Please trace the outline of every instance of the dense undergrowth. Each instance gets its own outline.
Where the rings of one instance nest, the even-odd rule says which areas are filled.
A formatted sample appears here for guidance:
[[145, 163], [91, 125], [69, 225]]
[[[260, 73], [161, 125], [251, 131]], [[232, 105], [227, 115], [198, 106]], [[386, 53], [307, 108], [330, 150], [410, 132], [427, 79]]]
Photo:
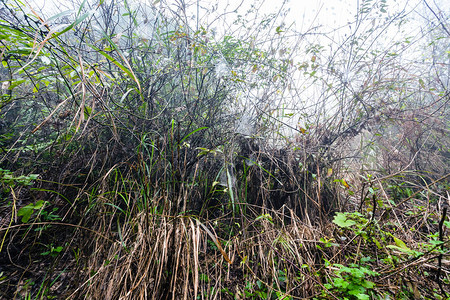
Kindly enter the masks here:
[[[185, 5], [172, 9], [117, 2], [82, 3], [77, 9], [47, 17], [19, 1], [3, 1], [0, 16], [2, 93], [0, 111], [0, 298], [8, 299], [448, 299], [450, 295], [449, 155], [448, 90], [442, 69], [430, 77], [418, 66], [403, 66], [400, 54], [371, 48], [390, 24], [406, 15], [389, 18], [360, 36], [354, 33], [351, 38], [362, 45], [356, 50], [346, 42], [329, 58], [317, 41], [302, 40], [309, 34], [302, 35], [291, 45], [290, 32], [277, 14], [266, 17], [250, 34], [238, 31], [219, 37], [205, 24], [190, 28]], [[323, 89], [317, 99], [292, 109], [293, 102], [279, 102], [287, 95], [314, 85]], [[386, 1], [364, 1], [355, 24], [379, 21]], [[355, 86], [361, 82], [361, 90], [353, 89], [336, 69], [351, 62], [340, 59], [354, 50]], [[437, 60], [449, 54], [439, 52], [448, 19], [440, 18], [440, 25], [428, 31]], [[239, 18], [234, 25], [248, 28], [250, 12], [246, 20]], [[299, 41], [305, 44], [304, 60], [298, 60]], [[375, 79], [386, 71], [393, 79]]]

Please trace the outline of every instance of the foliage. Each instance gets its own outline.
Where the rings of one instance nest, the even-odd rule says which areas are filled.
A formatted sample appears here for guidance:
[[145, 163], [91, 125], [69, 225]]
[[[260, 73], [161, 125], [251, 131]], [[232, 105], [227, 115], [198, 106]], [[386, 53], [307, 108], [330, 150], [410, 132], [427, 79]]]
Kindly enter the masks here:
[[1, 175], [0, 181], [4, 187], [6, 185], [7, 186], [11, 188], [12, 188], [16, 186], [29, 186], [33, 184], [33, 181], [37, 179], [39, 175], [37, 174], [32, 174], [25, 176], [26, 175], [21, 175], [17, 177], [15, 177], [13, 173], [9, 170], [0, 169], [0, 177]]
[[375, 276], [380, 274], [365, 267], [361, 266], [357, 264], [352, 264], [348, 267], [340, 264], [333, 264], [333, 268], [335, 268], [335, 277], [331, 281], [331, 282], [324, 285], [328, 290], [336, 289], [341, 297], [344, 297], [341, 299], [370, 299], [368, 291], [374, 288], [375, 284], [372, 282], [367, 280], [365, 276]]
[[[317, 21], [301, 29], [287, 20], [288, 1], [281, 1], [279, 10], [270, 2], [270, 13], [264, 15], [262, 2], [223, 11], [220, 0], [214, 4], [156, 1], [148, 5], [137, 1], [83, 1], [64, 12], [39, 11], [34, 4], [3, 0], [0, 9], [0, 79], [2, 87], [0, 101], [0, 239], [0, 298], [187, 299], [286, 299], [309, 298], [332, 299], [407, 298], [448, 299], [449, 227], [446, 204], [448, 200], [449, 144], [447, 59], [448, 17], [425, 1], [403, 9], [386, 0], [362, 0], [352, 21], [325, 33]], [[420, 29], [413, 15], [427, 16], [428, 20]]]

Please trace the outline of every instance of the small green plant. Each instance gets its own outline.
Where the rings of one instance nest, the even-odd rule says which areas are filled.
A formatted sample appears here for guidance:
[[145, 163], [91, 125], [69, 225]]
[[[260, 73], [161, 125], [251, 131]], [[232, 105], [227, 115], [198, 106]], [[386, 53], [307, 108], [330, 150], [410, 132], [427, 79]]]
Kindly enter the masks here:
[[[53, 221], [61, 220], [60, 216], [56, 214], [58, 208], [54, 207], [51, 211], [46, 211], [46, 207], [49, 203], [48, 201], [38, 200], [35, 204], [31, 203], [19, 209], [17, 214], [21, 219], [22, 223], [29, 223], [32, 218], [36, 221], [52, 222]], [[45, 225], [39, 226], [34, 229], [34, 231], [42, 231], [47, 229], [51, 227], [50, 223]]]
[[19, 209], [17, 215], [22, 217], [21, 221], [24, 223], [28, 223], [28, 222], [33, 214], [36, 212], [40, 212], [48, 202], [46, 201], [40, 200], [33, 204], [29, 204]]
[[[378, 273], [358, 264], [350, 264], [348, 267], [341, 264], [333, 264], [332, 267], [334, 270], [334, 277], [331, 278], [331, 282], [324, 284], [324, 285], [328, 290], [338, 292], [342, 299], [346, 300], [357, 299], [366, 300], [370, 298], [368, 291], [374, 288], [375, 284], [371, 281], [367, 280], [366, 276], [376, 276], [380, 274]], [[326, 261], [326, 265], [330, 265], [328, 261]]]
[[319, 244], [315, 246], [320, 250], [324, 250], [323, 249], [322, 247], [329, 248], [335, 246], [340, 246], [337, 244], [332, 242], [335, 240], [332, 238], [330, 239], [322, 237], [318, 240], [323, 244], [321, 245]]
[[49, 255], [53, 257], [55, 257], [65, 248], [62, 246], [58, 246], [56, 247], [52, 244], [48, 245], [45, 245], [45, 246], [47, 249], [47, 251], [41, 253], [42, 256], [46, 256]]
[[58, 208], [55, 207], [50, 211], [43, 210], [40, 215], [41, 215], [42, 219], [46, 221], [54, 221], [61, 220], [61, 217], [55, 213], [58, 211]]
[[361, 229], [368, 221], [363, 215], [357, 212], [349, 213], [347, 212], [343, 213], [337, 212], [332, 222], [342, 228], [349, 228], [355, 225], [357, 227]]
[[30, 279], [25, 280], [25, 281], [23, 286], [19, 287], [20, 290], [18, 291], [24, 295], [22, 298], [27, 300], [30, 299], [30, 300], [32, 299], [31, 292], [32, 289], [35, 284], [35, 282]]
[[258, 217], [256, 217], [255, 221], [262, 220], [266, 220], [270, 222], [272, 224], [273, 224], [273, 220], [271, 216], [269, 215], [271, 214], [263, 214], [259, 215]]
[[403, 183], [394, 183], [389, 185], [388, 188], [388, 189], [390, 192], [394, 201], [395, 202], [399, 201], [402, 199], [410, 197], [413, 193], [413, 190], [409, 187], [406, 186], [406, 183], [402, 182]]
[[272, 287], [270, 290], [265, 283], [258, 279], [255, 283], [251, 281], [247, 281], [247, 282], [244, 288], [244, 295], [246, 299], [263, 299], [270, 300], [268, 299], [279, 300], [290, 300], [293, 298], [287, 294], [286, 295], [284, 285], [285, 287], [288, 283], [286, 272], [282, 270], [278, 270], [278, 275], [277, 277], [279, 284], [283, 286], [280, 291], [280, 287], [274, 282]]

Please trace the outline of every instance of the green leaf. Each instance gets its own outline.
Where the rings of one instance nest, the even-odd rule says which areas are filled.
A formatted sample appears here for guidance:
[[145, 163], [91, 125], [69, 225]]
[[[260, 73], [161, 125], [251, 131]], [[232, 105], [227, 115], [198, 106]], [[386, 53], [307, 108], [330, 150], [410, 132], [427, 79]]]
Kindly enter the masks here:
[[335, 224], [342, 228], [346, 228], [352, 226], [356, 224], [356, 222], [352, 220], [347, 219], [347, 215], [344, 213], [337, 213], [334, 218], [333, 221]]
[[263, 219], [267, 220], [271, 223], [273, 223], [273, 220], [271, 216], [269, 215], [271, 214], [263, 214], [259, 216], [254, 220], [257, 221]]
[[12, 90], [14, 88], [27, 81], [28, 80], [14, 80], [16, 81], [12, 81], [11, 84], [8, 89]]
[[409, 250], [411, 249], [406, 249], [399, 247], [395, 245], [387, 245], [386, 248], [387, 248], [399, 251], [405, 253], [409, 255], [414, 255], [415, 251]]
[[366, 294], [355, 294], [356, 297], [361, 300], [368, 300], [371, 298]]
[[30, 204], [24, 207], [20, 208], [17, 214], [18, 216], [22, 216], [21, 222], [22, 221], [23, 223], [27, 223], [29, 220], [33, 212], [33, 206], [34, 205]]
[[445, 226], [450, 229], [450, 222], [449, 221], [445, 221], [443, 222], [444, 226]]
[[402, 240], [399, 239], [394, 236], [393, 237], [393, 238], [397, 246], [405, 250], [411, 251]]
[[372, 289], [375, 285], [373, 282], [366, 280], [365, 279], [362, 283], [362, 286], [368, 289]]
[[35, 203], [36, 204], [29, 204], [19, 209], [17, 215], [22, 217], [21, 221], [24, 223], [27, 223], [30, 219], [34, 211], [35, 210], [39, 210], [43, 208], [47, 203], [47, 201], [42, 200], [40, 200]]
[[110, 44], [115, 50], [121, 58], [128, 66], [128, 67], [122, 64], [105, 52], [93, 45], [88, 45], [95, 50], [96, 50], [106, 58], [117, 66], [128, 75], [131, 79], [135, 81], [138, 87], [140, 93], [141, 91], [141, 87], [138, 78], [136, 77], [122, 52], [116, 45], [109, 37], [104, 31], [103, 33], [104, 37]]
[[430, 244], [436, 246], [442, 245], [444, 242], [442, 241], [436, 240], [433, 240], [429, 241]]
[[344, 289], [345, 289], [349, 286], [349, 282], [340, 277], [334, 279], [334, 286]]
[[[349, 288], [348, 294], [357, 296], [358, 299], [371, 299], [368, 297], [369, 296], [365, 294], [366, 290], [364, 287], [358, 285], [352, 284]], [[361, 298], [360, 297], [361, 295], [365, 295], [365, 297]]]
[[34, 210], [38, 210], [42, 208], [46, 203], [46, 201], [42, 200], [38, 200], [40, 201], [37, 201], [35, 205], [33, 207]]

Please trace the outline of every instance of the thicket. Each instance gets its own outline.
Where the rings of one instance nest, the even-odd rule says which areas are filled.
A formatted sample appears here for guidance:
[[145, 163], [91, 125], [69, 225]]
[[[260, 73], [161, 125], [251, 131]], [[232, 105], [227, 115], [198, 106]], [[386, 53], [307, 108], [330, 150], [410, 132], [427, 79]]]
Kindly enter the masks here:
[[[0, 11], [0, 51], [2, 92], [0, 106], [0, 297], [7, 299], [310, 299], [446, 299], [450, 296], [449, 221], [446, 209], [450, 203], [448, 178], [450, 153], [449, 125], [449, 19], [445, 12], [420, 0], [416, 8], [396, 10], [390, 1], [362, 0], [345, 36], [336, 35], [313, 23], [301, 33], [287, 23], [285, 2], [277, 11], [263, 16], [260, 1], [247, 8], [229, 8], [221, 15], [218, 3], [209, 8], [199, 2], [170, 4], [163, 1], [147, 5], [130, 1], [84, 1], [63, 12], [40, 11], [30, 3], [2, 0]], [[416, 11], [429, 21], [418, 31], [411, 30]], [[228, 15], [237, 16], [226, 28]]]

